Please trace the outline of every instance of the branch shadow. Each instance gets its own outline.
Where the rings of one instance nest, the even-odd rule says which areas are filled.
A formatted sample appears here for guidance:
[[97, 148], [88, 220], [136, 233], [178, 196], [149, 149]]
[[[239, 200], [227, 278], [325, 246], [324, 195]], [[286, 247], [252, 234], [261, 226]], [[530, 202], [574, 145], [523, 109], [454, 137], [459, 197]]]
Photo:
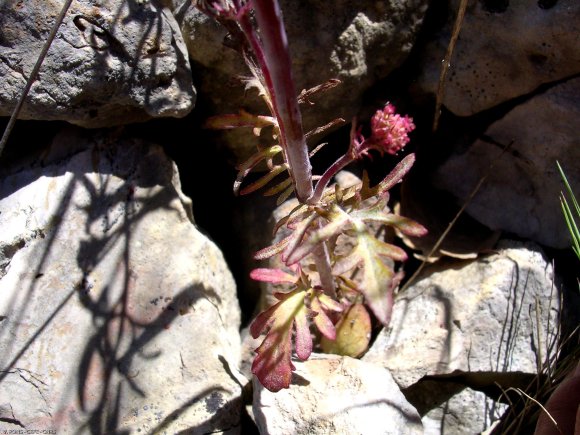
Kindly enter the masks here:
[[[58, 399], [48, 386], [58, 386], [46, 367], [38, 366], [39, 379], [45, 379], [45, 392], [50, 399], [47, 404], [49, 418], [42, 421], [42, 427], [52, 427], [68, 433], [75, 427], [77, 433], [129, 433], [120, 411], [128, 392], [134, 396], [147, 397], [149, 380], [141, 378], [133, 366], [138, 358], [153, 366], [164, 350], [144, 351], [162, 333], [166, 333], [178, 318], [194, 310], [197, 302], [206, 298], [214, 306], [222, 301], [216, 290], [194, 280], [181, 289], [159, 289], [160, 296], [144, 302], [145, 306], [138, 307], [134, 295], [146, 296], [148, 283], [135, 270], [135, 246], [139, 246], [139, 236], [145, 217], [163, 210], [176, 215], [182, 221], [192, 221], [186, 207], [175, 204], [181, 199], [172, 182], [176, 175], [172, 164], [158, 147], [124, 139], [116, 133], [78, 133], [70, 140], [55, 139], [53, 149], [39, 154], [29, 166], [29, 170], [19, 177], [21, 167], [5, 171], [0, 182], [0, 199], [5, 199], [45, 176], [51, 186], [61, 179], [58, 203], [52, 209], [53, 217], [38, 229], [24, 244], [30, 262], [26, 276], [21, 276], [22, 287], [0, 306], [5, 309], [0, 334], [0, 385], [13, 370], [30, 366], [29, 360], [41, 345], [57, 345], [64, 358], [74, 358], [67, 379], [62, 379]], [[215, 399], [215, 392], [225, 388], [215, 385], [195, 394], [169, 416], [156, 415], [160, 428], [203, 398], [215, 404], [212, 425], [241, 405], [237, 403], [222, 403], [221, 396]], [[86, 324], [71, 325], [56, 342], [46, 338], [69, 320], [75, 322], [75, 308]], [[89, 334], [81, 337], [75, 336], [76, 330], [80, 336], [87, 325]], [[52, 287], [57, 275], [61, 287]], [[77, 412], [70, 411], [77, 405]]]

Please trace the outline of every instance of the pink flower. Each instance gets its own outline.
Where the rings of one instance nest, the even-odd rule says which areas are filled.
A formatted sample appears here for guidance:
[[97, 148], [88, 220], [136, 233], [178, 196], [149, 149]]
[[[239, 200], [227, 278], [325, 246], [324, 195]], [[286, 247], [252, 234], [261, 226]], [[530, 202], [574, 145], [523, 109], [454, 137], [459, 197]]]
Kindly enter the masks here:
[[378, 110], [371, 119], [371, 126], [372, 136], [365, 142], [365, 147], [376, 149], [380, 152], [386, 152], [393, 155], [403, 148], [409, 141], [408, 133], [416, 129], [412, 119], [408, 115], [402, 116], [395, 112], [395, 106], [388, 102], [383, 110]]

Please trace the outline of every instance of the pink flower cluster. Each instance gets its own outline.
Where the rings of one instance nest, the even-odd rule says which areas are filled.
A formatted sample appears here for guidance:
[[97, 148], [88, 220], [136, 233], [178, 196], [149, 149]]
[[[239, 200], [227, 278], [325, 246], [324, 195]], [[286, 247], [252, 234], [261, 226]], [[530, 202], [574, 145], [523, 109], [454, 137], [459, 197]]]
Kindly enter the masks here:
[[410, 117], [406, 115], [402, 116], [396, 113], [394, 104], [387, 103], [383, 110], [378, 110], [371, 120], [371, 128], [372, 134], [366, 146], [376, 149], [381, 152], [386, 152], [393, 155], [403, 148], [409, 141], [408, 133], [415, 129], [415, 125]]

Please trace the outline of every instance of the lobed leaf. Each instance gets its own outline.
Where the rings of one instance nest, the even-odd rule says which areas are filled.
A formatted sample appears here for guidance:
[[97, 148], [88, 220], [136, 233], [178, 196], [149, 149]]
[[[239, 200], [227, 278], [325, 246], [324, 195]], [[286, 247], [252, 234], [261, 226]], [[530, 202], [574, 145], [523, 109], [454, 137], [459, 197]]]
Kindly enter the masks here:
[[[394, 246], [381, 242], [375, 238], [364, 229], [359, 227], [356, 234], [357, 244], [347, 256], [336, 263], [332, 273], [342, 274], [356, 267], [360, 267], [360, 285], [357, 286], [359, 291], [364, 295], [369, 306], [379, 321], [384, 325], [389, 325], [393, 301], [392, 297], [393, 281], [395, 274], [393, 270], [381, 260], [382, 256], [402, 255], [393, 250]], [[401, 250], [402, 254], [407, 255]]]
[[269, 330], [261, 345], [256, 350], [257, 355], [252, 365], [252, 373], [257, 376], [261, 384], [270, 391], [275, 392], [289, 387], [294, 366], [291, 361], [292, 351], [292, 330], [295, 329], [296, 354], [302, 360], [308, 359], [312, 350], [312, 341], [308, 325], [308, 311], [304, 299], [309, 294], [306, 290], [299, 288], [282, 296], [280, 301], [259, 315], [250, 326], [250, 332], [253, 338], [258, 338], [263, 331]]

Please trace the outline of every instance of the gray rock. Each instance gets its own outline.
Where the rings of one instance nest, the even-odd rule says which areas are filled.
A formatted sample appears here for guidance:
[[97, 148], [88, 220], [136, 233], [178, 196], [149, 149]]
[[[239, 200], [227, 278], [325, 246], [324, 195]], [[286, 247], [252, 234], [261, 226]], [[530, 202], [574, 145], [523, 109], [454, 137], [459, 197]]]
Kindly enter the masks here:
[[423, 433], [419, 414], [406, 400], [387, 370], [349, 357], [339, 357], [335, 355], [312, 355], [307, 362], [294, 362], [296, 368], [295, 379], [289, 389], [274, 393], [269, 392], [254, 380], [254, 398], [253, 411], [261, 434], [333, 434], [337, 433], [354, 434], [419, 434]]
[[[470, 2], [452, 58], [445, 86], [443, 104], [456, 115], [469, 116], [508, 100], [534, 91], [539, 85], [556, 81], [580, 73], [580, 67], [578, 19], [580, 15], [580, 3], [575, 0], [560, 0], [547, 7], [537, 0], [522, 0], [509, 2]], [[417, 84], [423, 92], [436, 93], [441, 67], [450, 38], [459, 1], [453, 1], [447, 24], [442, 31], [425, 49], [422, 61], [423, 70]]]
[[[492, 141], [480, 139], [470, 145], [467, 150], [457, 150], [437, 171], [434, 177], [434, 185], [452, 193], [464, 202], [481, 177], [488, 176], [481, 189], [467, 207], [467, 211], [472, 217], [493, 229], [507, 231], [551, 247], [562, 248], [569, 246], [570, 238], [559, 204], [559, 193], [564, 188], [556, 166], [556, 160], [560, 161], [575, 192], [580, 192], [580, 140], [577, 130], [577, 121], [580, 117], [580, 79], [576, 78], [560, 84], [516, 107], [501, 119], [490, 125], [485, 134]], [[492, 142], [507, 145], [513, 141], [510, 149], [501, 155], [501, 149]]]
[[190, 200], [182, 195], [176, 166], [159, 147], [134, 140], [92, 134], [91, 138], [64, 134], [54, 142], [51, 150], [0, 176], [0, 250], [4, 255], [0, 289], [0, 391], [2, 415], [10, 415], [15, 427], [54, 429], [59, 433], [171, 433], [187, 430], [199, 433], [234, 431], [239, 427], [242, 377], [236, 374], [240, 356], [239, 313], [234, 281], [219, 250], [192, 223]]
[[391, 325], [382, 331], [362, 360], [388, 367], [400, 387], [407, 388], [426, 376], [486, 372], [497, 378], [507, 379], [502, 374], [518, 373], [537, 374], [539, 364], [543, 364], [557, 336], [559, 301], [557, 292], [553, 285], [553, 269], [537, 245], [506, 241], [499, 244], [497, 253], [472, 261], [430, 265], [416, 283], [395, 300]]
[[[184, 116], [192, 109], [195, 98], [187, 52], [177, 24], [169, 10], [148, 2], [103, 0], [80, 0], [73, 3], [51, 47], [20, 115], [21, 119], [64, 120], [86, 127], [110, 126], [148, 119], [152, 117]], [[9, 115], [17, 102], [54, 21], [60, 10], [62, 2], [0, 2], [0, 73], [0, 117]]]
[[472, 389], [452, 378], [444, 378], [440, 379], [428, 379], [420, 381], [412, 387], [403, 391], [406, 397], [416, 408], [421, 416], [425, 435], [458, 434], [456, 435], [483, 433], [493, 426], [501, 417], [507, 408], [507, 405], [489, 398], [483, 392]]
[[[363, 92], [379, 79], [385, 77], [405, 60], [413, 45], [429, 2], [425, 0], [395, 1], [365, 1], [353, 2], [345, 0], [334, 1], [331, 6], [327, 1], [301, 2], [282, 0], [281, 4], [293, 62], [293, 72], [298, 92], [313, 87], [333, 78], [339, 78], [344, 84], [311, 100], [317, 104], [311, 108], [304, 107], [303, 116], [306, 130], [323, 125], [338, 117], [343, 117], [347, 122], [359, 111]], [[256, 113], [263, 113], [267, 110], [262, 101], [257, 99], [254, 92], [248, 93], [232, 78], [250, 75], [239, 54], [222, 45], [227, 31], [192, 7], [184, 11], [176, 4], [175, 14], [178, 18], [192, 60], [208, 70], [201, 76], [200, 91], [210, 98], [218, 113], [237, 112], [242, 106]], [[229, 142], [241, 154], [247, 154], [257, 143], [249, 134], [235, 133], [226, 135]]]

